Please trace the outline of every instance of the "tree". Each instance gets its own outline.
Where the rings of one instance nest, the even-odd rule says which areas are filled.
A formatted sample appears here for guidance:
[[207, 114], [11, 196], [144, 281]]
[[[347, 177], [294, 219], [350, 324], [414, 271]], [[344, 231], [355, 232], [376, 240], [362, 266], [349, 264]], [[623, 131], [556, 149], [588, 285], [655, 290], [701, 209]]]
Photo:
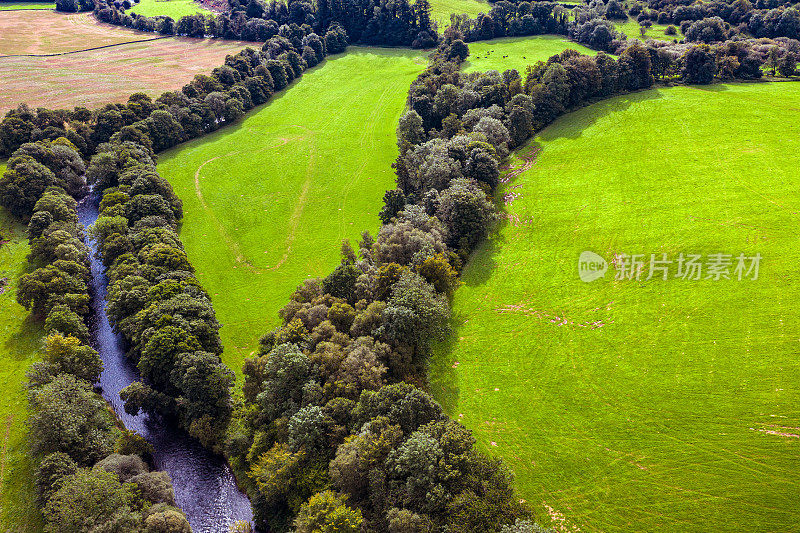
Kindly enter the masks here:
[[432, 286], [416, 273], [404, 272], [398, 282], [394, 285], [391, 296], [384, 311], [384, 324], [380, 330], [387, 339], [394, 343], [409, 345], [417, 349], [418, 354], [424, 350], [433, 339], [440, 338], [447, 332], [447, 322], [450, 316], [449, 306], [443, 296], [438, 295]]
[[360, 510], [348, 507], [345, 502], [345, 498], [332, 491], [328, 490], [316, 494], [306, 503], [302, 506], [294, 523], [297, 533], [359, 533], [363, 519]]
[[54, 493], [60, 488], [65, 479], [77, 472], [79, 468], [76, 462], [66, 454], [62, 452], [54, 452], [44, 457], [37, 469], [35, 477], [35, 482], [40, 504], [43, 507]]
[[682, 58], [684, 63], [682, 74], [687, 83], [706, 84], [711, 83], [715, 76], [717, 67], [714, 56], [707, 45], [694, 46], [687, 51]]
[[[71, 374], [84, 381], [92, 383], [98, 380], [103, 367], [103, 363], [97, 352], [89, 346], [81, 343], [80, 339], [70, 336], [64, 337], [59, 333], [55, 333], [48, 336], [46, 340], [44, 360], [57, 368], [58, 372]], [[64, 308], [66, 306], [58, 306]]]
[[68, 374], [60, 374], [40, 388], [32, 390], [30, 395], [31, 413], [29, 425], [31, 446], [35, 454], [46, 454], [63, 451], [80, 464], [92, 464], [112, 451], [115, 439], [113, 419], [104, 401], [92, 389], [90, 384]]
[[468, 253], [488, 234], [499, 219], [494, 206], [474, 180], [466, 179], [459, 179], [453, 181], [450, 187], [442, 192], [439, 207], [436, 213], [437, 218], [447, 227], [449, 236], [448, 243], [454, 248], [459, 248]]
[[89, 343], [89, 331], [81, 316], [76, 313], [67, 306], [62, 304], [54, 306], [48, 313], [44, 326], [45, 330], [48, 334], [59, 333], [65, 336], [70, 336], [85, 344]]
[[135, 511], [136, 501], [134, 486], [129, 484], [121, 484], [114, 473], [79, 470], [77, 473], [65, 479], [59, 489], [54, 493], [43, 510], [46, 521], [45, 533], [59, 533], [69, 531], [135, 531], [137, 525], [141, 523], [141, 516]]

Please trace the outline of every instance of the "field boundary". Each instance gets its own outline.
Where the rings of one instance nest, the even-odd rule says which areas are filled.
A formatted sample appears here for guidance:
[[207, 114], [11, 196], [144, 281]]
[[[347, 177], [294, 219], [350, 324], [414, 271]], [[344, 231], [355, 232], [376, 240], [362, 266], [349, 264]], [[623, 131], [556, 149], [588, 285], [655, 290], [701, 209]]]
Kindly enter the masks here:
[[[151, 38], [112, 44], [89, 48], [71, 51], [47, 54], [22, 54], [0, 55], [0, 58], [18, 58], [31, 57], [35, 58], [50, 57], [55, 57], [80, 53], [115, 47], [124, 45], [142, 43], [170, 38], [173, 36], [162, 36]], [[19, 10], [23, 12], [27, 10]]]

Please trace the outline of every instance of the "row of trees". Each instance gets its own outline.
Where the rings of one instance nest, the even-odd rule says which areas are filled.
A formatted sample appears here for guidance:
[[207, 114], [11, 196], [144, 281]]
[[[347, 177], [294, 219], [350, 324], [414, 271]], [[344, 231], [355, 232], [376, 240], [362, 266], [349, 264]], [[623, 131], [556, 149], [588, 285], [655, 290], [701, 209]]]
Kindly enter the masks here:
[[648, 0], [647, 5], [635, 4], [630, 10], [630, 14], [637, 17], [638, 21], [649, 20], [663, 24], [671, 23], [679, 26], [683, 21], [693, 22], [716, 17], [733, 27], [749, 33], [756, 38], [765, 37], [771, 38], [782, 37], [800, 39], [800, 12], [794, 2], [778, 1], [763, 1], [737, 0], [729, 1], [717, 0], [706, 2], [692, 2], [685, 0]]
[[[21, 276], [16, 299], [44, 323], [45, 339], [42, 360], [33, 364], [28, 373], [27, 387], [30, 410], [28, 441], [38, 464], [35, 480], [39, 505], [45, 518], [47, 532], [78, 531], [105, 531], [163, 533], [190, 533], [189, 524], [182, 512], [175, 507], [174, 493], [169, 476], [163, 472], [151, 472], [147, 462], [151, 452], [147, 444], [139, 435], [119, 429], [113, 413], [92, 386], [98, 379], [104, 363], [91, 345], [87, 319], [90, 309], [89, 280], [89, 251], [84, 242], [84, 229], [78, 220], [75, 196], [85, 189], [82, 161], [75, 147], [65, 138], [23, 145], [13, 155], [8, 172], [18, 184], [26, 175], [35, 182], [35, 175], [47, 175], [46, 185], [31, 208], [22, 210], [30, 216], [28, 228], [31, 252], [28, 258], [32, 272]], [[3, 193], [4, 203], [10, 198]]]
[[220, 451], [232, 408], [230, 394], [235, 375], [220, 360], [222, 345], [218, 334], [219, 326], [209, 298], [196, 279], [176, 229], [182, 214], [181, 204], [168, 182], [157, 174], [152, 152], [142, 145], [127, 140], [101, 145], [87, 169], [87, 176], [96, 189], [103, 192], [99, 217], [90, 231], [99, 243], [99, 248], [109, 281], [107, 311], [110, 323], [128, 341], [128, 354], [137, 364], [142, 380], [129, 385], [121, 393], [127, 412], [134, 414], [142, 410], [175, 420], [205, 446]]
[[451, 15], [451, 31], [457, 32], [463, 40], [469, 42], [492, 39], [497, 37], [514, 36], [523, 36], [545, 34], [566, 34], [569, 26], [569, 12], [564, 6], [553, 2], [525, 1], [517, 3], [502, 0], [493, 4], [491, 10], [485, 14], [480, 14], [472, 20], [466, 15]]
[[78, 4], [78, 0], [59, 0], [70, 4], [68, 10], [87, 9], [90, 4], [98, 19], [104, 22], [167, 35], [183, 35], [193, 37], [211, 37], [262, 42], [279, 34], [279, 28], [292, 25], [309, 28], [308, 33], [314, 32], [325, 36], [332, 27], [343, 28], [347, 38], [354, 43], [374, 45], [405, 46], [423, 48], [435, 45], [437, 38], [436, 28], [430, 17], [430, 6], [427, 0], [412, 2], [405, 0], [321, 0], [314, 2], [307, 0], [271, 1], [252, 0], [243, 3], [238, 0], [229, 0], [230, 12], [218, 14], [198, 14], [185, 16], [176, 21], [166, 16], [148, 17], [127, 13], [130, 3], [108, 0], [102, 1], [82, 0], [85, 4]]
[[[280, 313], [285, 325], [262, 337], [257, 355], [245, 361], [244, 408], [228, 439], [227, 449], [234, 465], [248, 473], [257, 525], [280, 532], [293, 524], [297, 531], [388, 531], [392, 532], [467, 531], [532, 531], [532, 525], [524, 521], [528, 514], [513, 491], [511, 475], [503, 464], [480, 453], [470, 432], [444, 414], [441, 407], [422, 389], [431, 341], [446, 334], [450, 315], [449, 298], [457, 286], [462, 260], [499, 218], [490, 195], [497, 176], [499, 162], [513, 144], [502, 118], [475, 116], [475, 131], [463, 132], [451, 145], [430, 147], [434, 152], [457, 150], [475, 171], [472, 175], [443, 175], [432, 171], [435, 187], [426, 187], [416, 203], [407, 201], [421, 188], [390, 191], [381, 216], [385, 222], [375, 238], [365, 232], [357, 250], [344, 242], [341, 262], [327, 277], [304, 282]], [[420, 87], [430, 80], [459, 79], [458, 67], [469, 51], [462, 41], [452, 41], [435, 52], [431, 65], [413, 86]], [[406, 155], [427, 136], [420, 116], [413, 110], [402, 119], [399, 145]], [[514, 109], [528, 102], [502, 102]]]

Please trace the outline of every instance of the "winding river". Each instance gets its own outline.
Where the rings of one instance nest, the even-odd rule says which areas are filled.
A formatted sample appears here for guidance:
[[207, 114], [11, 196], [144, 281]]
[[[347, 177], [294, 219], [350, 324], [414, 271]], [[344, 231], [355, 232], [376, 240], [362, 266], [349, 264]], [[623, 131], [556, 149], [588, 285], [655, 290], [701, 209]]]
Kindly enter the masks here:
[[[122, 337], [112, 331], [105, 310], [108, 281], [101, 262], [96, 256], [96, 243], [87, 238], [91, 253], [95, 346], [103, 360], [104, 368], [100, 378], [103, 396], [112, 406], [126, 428], [137, 431], [153, 446], [155, 467], [168, 473], [172, 479], [177, 504], [186, 514], [194, 533], [226, 533], [231, 525], [239, 521], [252, 522], [252, 508], [246, 495], [238, 489], [232, 471], [222, 458], [209, 452], [183, 430], [163, 423], [143, 413], [133, 416], [126, 413], [119, 392], [132, 382], [139, 380], [137, 369], [126, 356]], [[89, 196], [78, 204], [79, 221], [88, 229], [98, 218], [98, 197]]]

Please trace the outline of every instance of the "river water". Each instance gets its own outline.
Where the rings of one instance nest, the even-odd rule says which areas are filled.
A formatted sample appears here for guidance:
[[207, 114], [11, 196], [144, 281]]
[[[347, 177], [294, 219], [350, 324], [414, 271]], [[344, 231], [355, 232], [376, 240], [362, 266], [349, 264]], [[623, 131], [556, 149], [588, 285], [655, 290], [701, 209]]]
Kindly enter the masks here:
[[[142, 435], [154, 448], [154, 461], [156, 469], [165, 471], [170, 475], [175, 491], [177, 505], [186, 513], [194, 533], [226, 533], [233, 523], [244, 520], [252, 523], [252, 508], [247, 496], [238, 489], [232, 471], [222, 458], [209, 452], [183, 430], [150, 417], [143, 413], [133, 416], [126, 413], [119, 392], [132, 382], [139, 380], [137, 369], [126, 356], [122, 337], [114, 333], [109, 323], [105, 310], [108, 281], [101, 262], [96, 256], [96, 244], [91, 240], [87, 241], [91, 251], [91, 268], [93, 291], [94, 330], [96, 347], [105, 365], [99, 381], [103, 396], [112, 406], [125, 427]], [[98, 218], [98, 199], [90, 195], [78, 204], [79, 221], [87, 228]]]

